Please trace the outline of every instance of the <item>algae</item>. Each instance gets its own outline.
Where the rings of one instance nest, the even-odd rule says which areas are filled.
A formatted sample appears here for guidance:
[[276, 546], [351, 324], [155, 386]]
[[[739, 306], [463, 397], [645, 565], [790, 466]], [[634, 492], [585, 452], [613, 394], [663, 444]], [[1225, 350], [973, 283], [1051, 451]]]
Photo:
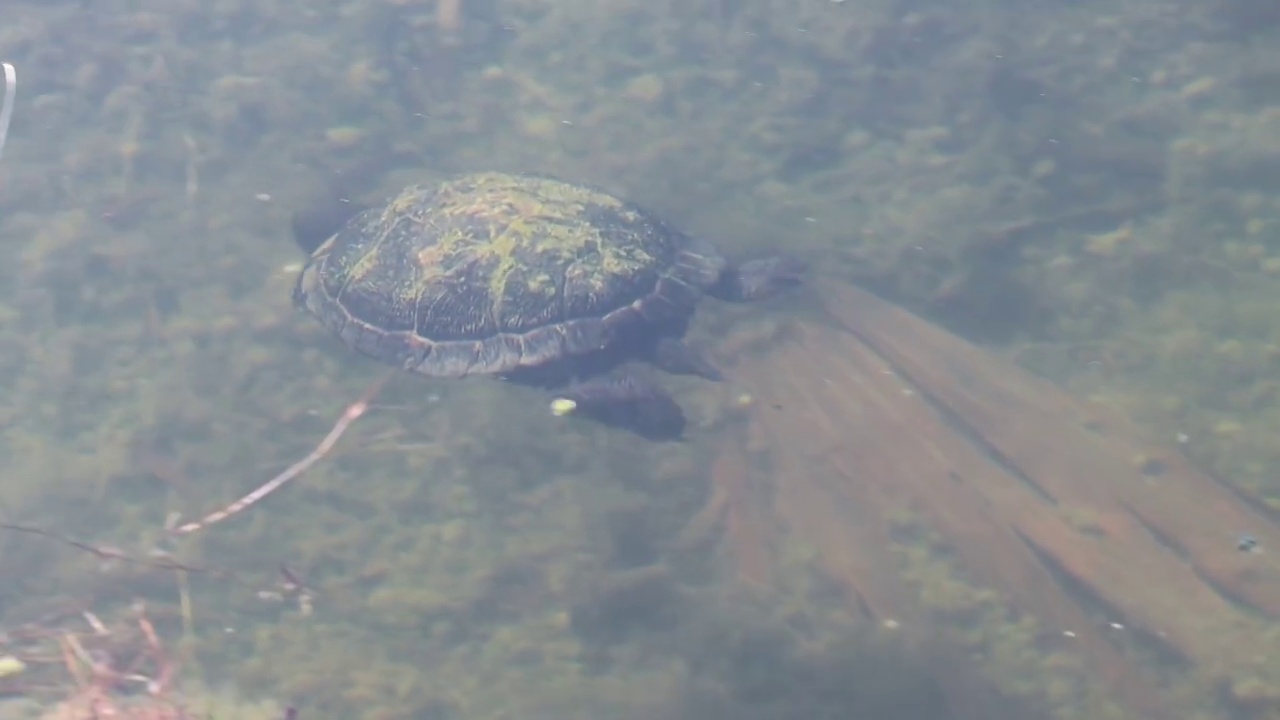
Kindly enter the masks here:
[[[192, 674], [269, 702], [298, 703], [305, 717], [509, 717], [537, 708], [693, 712], [645, 702], [684, 693], [688, 650], [622, 657], [608, 674], [592, 676], [565, 614], [575, 592], [600, 570], [599, 519], [618, 507], [651, 506], [667, 512], [651, 532], [672, 537], [705, 496], [706, 439], [732, 423], [732, 398], [749, 390], [672, 380], [699, 416], [694, 443], [652, 448], [578, 422], [549, 418], [541, 395], [482, 381], [444, 384], [399, 377], [331, 458], [286, 491], [228, 525], [175, 544], [161, 530], [170, 512], [192, 517], [245, 491], [308, 449], [379, 370], [344, 351], [288, 303], [297, 254], [287, 237], [288, 213], [318, 185], [355, 174], [384, 196], [409, 180], [467, 170], [540, 171], [620, 192], [742, 255], [782, 246], [814, 259], [826, 272], [872, 285], [1073, 388], [1123, 407], [1225, 480], [1280, 505], [1279, 393], [1280, 120], [1275, 19], [1248, 2], [1209, 3], [1174, 14], [1156, 0], [1010, 8], [1009, 3], [745, 2], [327, 0], [318, 3], [140, 0], [128, 3], [26, 3], [0, 29], [0, 45], [24, 75], [19, 104], [0, 174], [0, 236], [12, 254], [0, 271], [0, 495], [7, 518], [63, 530], [84, 540], [234, 573], [190, 573], [194, 634], [184, 646]], [[118, 562], [10, 533], [0, 534], [0, 625], [28, 623], [53, 604], [106, 614], [145, 597], [166, 637], [182, 635], [175, 573]], [[983, 615], [996, 638], [976, 641], [1026, 694], [1057, 705], [1080, 690], [1032, 640], [1033, 631], [935, 575], [925, 546], [912, 550], [923, 591], [948, 611]], [[709, 307], [694, 336], [709, 339], [763, 310]], [[278, 599], [281, 563], [308, 583], [314, 611]], [[798, 592], [786, 612], [845, 632]], [[808, 588], [802, 549], [783, 579]], [[1224, 543], [1250, 529], [1222, 527]]]

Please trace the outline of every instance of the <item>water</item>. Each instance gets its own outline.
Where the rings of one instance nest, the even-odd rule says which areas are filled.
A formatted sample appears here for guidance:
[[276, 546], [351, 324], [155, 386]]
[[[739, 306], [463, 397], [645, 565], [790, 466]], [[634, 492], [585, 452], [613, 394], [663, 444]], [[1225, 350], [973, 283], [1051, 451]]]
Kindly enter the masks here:
[[[55, 633], [74, 632], [98, 648], [85, 610], [116, 628], [120, 656], [139, 650], [134, 603], [140, 599], [180, 670], [176, 694], [202, 709], [214, 699], [241, 717], [279, 717], [293, 704], [304, 718], [845, 717], [915, 718], [1079, 716], [1060, 679], [1036, 652], [1040, 629], [1003, 632], [972, 619], [973, 646], [897, 640], [814, 579], [806, 549], [779, 550], [778, 590], [745, 589], [714, 543], [673, 543], [711, 494], [708, 469], [752, 387], [663, 377], [694, 420], [688, 443], [659, 445], [548, 413], [545, 395], [481, 379], [447, 383], [397, 376], [326, 461], [260, 506], [203, 533], [175, 541], [162, 530], [171, 513], [190, 520], [240, 495], [308, 451], [382, 369], [349, 353], [288, 301], [300, 256], [287, 235], [289, 212], [338, 177], [384, 197], [406, 182], [477, 169], [544, 173], [624, 194], [741, 257], [782, 249], [808, 257], [826, 278], [859, 282], [1055, 380], [1081, 397], [1101, 397], [1218, 476], [1280, 508], [1276, 482], [1280, 320], [1280, 25], [1243, 2], [1010, 3], [547, 0], [370, 0], [294, 2], [14, 2], [0, 31], [0, 57], [17, 65], [22, 84], [0, 174], [0, 447], [0, 495], [6, 520], [143, 556], [171, 553], [188, 572], [130, 563], [13, 530], [0, 536], [0, 629], [35, 623], [55, 635], [0, 649], [27, 657], [27, 673], [0, 679], [0, 689], [47, 704], [73, 690]], [[803, 295], [758, 307], [705, 303], [692, 336], [705, 347], [791, 317], [813, 317], [819, 298]], [[1195, 698], [1204, 717], [1229, 717], [1207, 689]], [[1221, 527], [1226, 545], [1253, 528]]]

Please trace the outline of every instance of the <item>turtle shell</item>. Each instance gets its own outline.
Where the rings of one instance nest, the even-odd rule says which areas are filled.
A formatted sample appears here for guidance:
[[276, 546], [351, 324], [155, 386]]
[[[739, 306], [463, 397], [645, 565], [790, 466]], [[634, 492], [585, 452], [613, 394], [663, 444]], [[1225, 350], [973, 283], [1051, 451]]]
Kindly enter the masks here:
[[299, 277], [294, 298], [352, 348], [381, 361], [432, 376], [503, 373], [601, 350], [632, 333], [686, 319], [706, 288], [718, 279], [726, 263], [713, 246], [687, 237], [639, 207], [599, 191], [546, 178], [495, 173], [467, 174], [434, 184], [408, 187], [384, 205], [357, 214], [315, 251]]

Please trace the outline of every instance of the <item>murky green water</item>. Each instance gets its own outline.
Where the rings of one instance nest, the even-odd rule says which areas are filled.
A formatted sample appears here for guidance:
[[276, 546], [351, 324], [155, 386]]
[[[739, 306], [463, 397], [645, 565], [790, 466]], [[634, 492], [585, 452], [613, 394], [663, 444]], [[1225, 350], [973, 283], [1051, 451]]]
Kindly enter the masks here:
[[[546, 395], [481, 379], [457, 383], [396, 376], [329, 459], [254, 510], [176, 541], [162, 527], [172, 513], [196, 517], [238, 496], [306, 453], [382, 369], [346, 350], [296, 309], [288, 297], [301, 258], [288, 233], [289, 213], [336, 177], [354, 178], [370, 198], [456, 171], [534, 171], [596, 185], [643, 203], [689, 231], [749, 256], [778, 247], [808, 257], [822, 275], [867, 285], [1087, 396], [1104, 396], [1205, 467], [1280, 509], [1280, 18], [1239, 2], [956, 3], [705, 0], [133, 0], [13, 2], [0, 21], [0, 56], [19, 68], [17, 109], [0, 170], [0, 501], [7, 520], [142, 556], [171, 553], [187, 571], [189, 613], [180, 604], [183, 573], [96, 555], [46, 537], [0, 532], [0, 627], [10, 634], [0, 652], [30, 651], [25, 675], [0, 678], [13, 697], [48, 702], [73, 686], [59, 665], [58, 632], [82, 633], [97, 643], [82, 612], [128, 627], [140, 599], [172, 655], [182, 659], [176, 691], [220, 717], [280, 717], [286, 704], [305, 718], [1033, 717], [1034, 709], [973, 697], [975, 708], [955, 708], [932, 650], [879, 641], [852, 622], [833, 620], [835, 605], [767, 600], [735, 587], [712, 549], [671, 550], [670, 540], [706, 500], [708, 465], [739, 387], [667, 377], [694, 423], [685, 444], [656, 445], [547, 411]], [[745, 308], [706, 303], [693, 339], [707, 346], [757, 318], [812, 313], [804, 297]], [[56, 634], [27, 648], [11, 634], [32, 623]], [[1222, 527], [1224, 543], [1249, 529]]]

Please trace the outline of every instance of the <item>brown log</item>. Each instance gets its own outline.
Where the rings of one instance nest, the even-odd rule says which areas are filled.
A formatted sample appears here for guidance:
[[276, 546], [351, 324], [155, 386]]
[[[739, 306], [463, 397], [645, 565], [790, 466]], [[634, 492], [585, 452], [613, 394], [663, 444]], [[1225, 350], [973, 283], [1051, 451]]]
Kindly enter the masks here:
[[[927, 523], [977, 583], [995, 589], [1014, 607], [1035, 617], [1046, 630], [1074, 635], [1080, 651], [1130, 709], [1150, 713], [1157, 704], [1133, 655], [1109, 640], [1103, 619], [1138, 630], [1209, 677], [1232, 682], [1259, 675], [1271, 650], [1266, 631], [1280, 614], [1280, 567], [1263, 555], [1238, 551], [1236, 534], [1252, 534], [1265, 547], [1280, 548], [1280, 526], [1230, 488], [1196, 469], [1176, 451], [1147, 441], [1131, 422], [1106, 407], [1077, 400], [1056, 386], [862, 290], [826, 282], [821, 287], [832, 325], [803, 321], [766, 353], [736, 353], [735, 379], [750, 387], [757, 399], [748, 430], [759, 446], [748, 449], [739, 437], [727, 441], [715, 473], [721, 494], [767, 491], [778, 519], [789, 533], [818, 549], [821, 567], [843, 586], [856, 607], [882, 620], [921, 615], [886, 549], [893, 545], [890, 518], [904, 510]], [[754, 576], [761, 577], [759, 556], [753, 556]]]
[[1106, 407], [1077, 400], [1056, 386], [971, 345], [870, 294], [848, 286], [830, 284], [831, 311], [843, 325], [894, 365], [951, 423], [1043, 496], [1042, 505], [1061, 517], [1096, 519], [1084, 528], [1028, 524], [1019, 528], [1040, 551], [1046, 551], [1129, 620], [1173, 642], [1187, 656], [1217, 672], [1230, 672], [1270, 652], [1261, 637], [1267, 625], [1260, 616], [1280, 617], [1280, 571], [1263, 556], [1238, 551], [1235, 535], [1249, 532], [1265, 547], [1280, 547], [1280, 526], [1251, 507], [1239, 494], [1196, 468], [1177, 453], [1145, 441], [1133, 424]]
[[[880, 619], [898, 619], [911, 610], [896, 579], [890, 579], [881, 551], [890, 547], [888, 518], [903, 509], [919, 515], [956, 550], [975, 580], [1003, 592], [1018, 609], [1036, 614], [1049, 630], [1074, 633], [1095, 662], [1113, 674], [1123, 673], [1120, 657], [1095, 631], [1096, 624], [1059, 588], [1057, 579], [1019, 534], [1011, 518], [1025, 518], [1026, 525], [1062, 523], [1023, 483], [960, 435], [912, 390], [884, 360], [850, 333], [802, 324], [787, 344], [761, 359], [744, 362], [735, 369], [735, 377], [759, 392], [757, 419], [771, 439], [768, 455], [773, 466], [777, 510], [790, 528], [820, 549], [822, 565]], [[997, 502], [974, 488], [984, 483], [1003, 495]]]

